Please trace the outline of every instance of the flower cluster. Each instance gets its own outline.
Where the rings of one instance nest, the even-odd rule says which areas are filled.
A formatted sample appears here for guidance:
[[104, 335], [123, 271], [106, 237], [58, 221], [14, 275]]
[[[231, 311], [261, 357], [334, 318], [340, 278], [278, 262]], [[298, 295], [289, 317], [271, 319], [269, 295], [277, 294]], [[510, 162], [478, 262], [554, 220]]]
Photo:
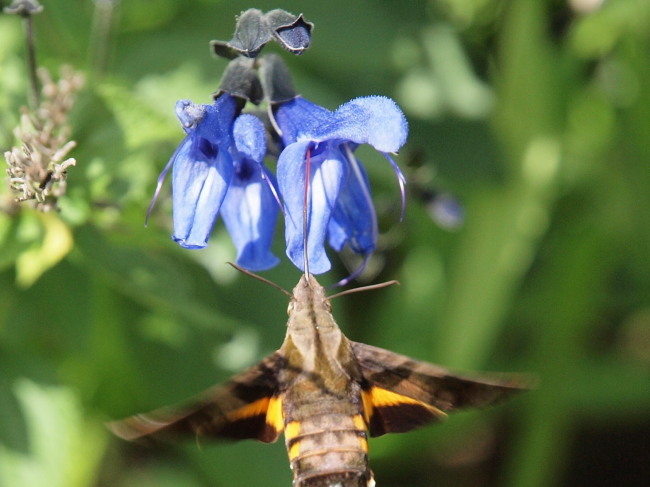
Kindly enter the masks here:
[[277, 264], [278, 260], [270, 251], [278, 208], [274, 194], [274, 179], [262, 164], [266, 151], [266, 137], [264, 124], [252, 114], [237, 114], [237, 100], [225, 92], [211, 105], [196, 105], [184, 99], [176, 103], [176, 113], [187, 134], [175, 152], [159, 179], [159, 188], [168, 170], [172, 168], [174, 240], [185, 248], [196, 249], [205, 247], [213, 225], [220, 213], [237, 249], [237, 263], [250, 270], [267, 269]]
[[[403, 193], [404, 178], [389, 154], [397, 152], [406, 140], [408, 130], [404, 115], [392, 100], [378, 95], [353, 99], [332, 112], [295, 94], [287, 68], [277, 55], [256, 57], [267, 42], [274, 40], [294, 54], [301, 54], [309, 45], [312, 25], [279, 9], [265, 14], [257, 10], [249, 10], [240, 16], [233, 39], [227, 42], [213, 41], [213, 52], [232, 59], [211, 105], [197, 105], [185, 100], [177, 102], [176, 112], [186, 135], [159, 178], [157, 193], [168, 171], [172, 169], [174, 240], [186, 248], [204, 248], [217, 217], [221, 215], [236, 247], [238, 265], [251, 270], [264, 270], [276, 265], [278, 260], [270, 250], [279, 209], [284, 213], [287, 255], [296, 266], [305, 272], [324, 273], [332, 267], [324, 249], [325, 241], [338, 252], [346, 246], [366, 260], [377, 245], [377, 222], [366, 172], [354, 153], [360, 144], [369, 144], [386, 157], [397, 173]], [[256, 115], [243, 112], [247, 102], [267, 104], [266, 127]], [[264, 156], [277, 153], [277, 180], [264, 164]]]

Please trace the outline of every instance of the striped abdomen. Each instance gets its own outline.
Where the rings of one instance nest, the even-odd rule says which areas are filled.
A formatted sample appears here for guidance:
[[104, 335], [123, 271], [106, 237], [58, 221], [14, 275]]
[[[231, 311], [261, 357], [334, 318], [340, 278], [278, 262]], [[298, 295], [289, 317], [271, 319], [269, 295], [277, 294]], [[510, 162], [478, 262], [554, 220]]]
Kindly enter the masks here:
[[372, 473], [368, 467], [367, 453], [368, 449], [366, 423], [360, 414], [349, 414], [316, 412], [300, 420], [288, 421], [285, 426], [285, 435], [287, 448], [294, 476], [294, 487], [368, 487], [374, 485]]

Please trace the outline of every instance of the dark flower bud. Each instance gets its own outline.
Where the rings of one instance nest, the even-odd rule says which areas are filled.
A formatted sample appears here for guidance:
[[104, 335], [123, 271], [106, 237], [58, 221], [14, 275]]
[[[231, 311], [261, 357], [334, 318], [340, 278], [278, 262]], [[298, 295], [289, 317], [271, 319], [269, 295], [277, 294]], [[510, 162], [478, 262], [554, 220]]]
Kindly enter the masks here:
[[36, 0], [14, 0], [8, 7], [4, 7], [3, 11], [8, 14], [13, 14], [20, 15], [24, 17], [37, 14], [43, 10], [43, 6]]
[[213, 96], [216, 100], [222, 93], [228, 93], [235, 97], [249, 101], [257, 105], [263, 100], [264, 95], [260, 81], [254, 67], [254, 60], [242, 57], [231, 60], [227, 67], [222, 78], [219, 88]]
[[217, 56], [229, 59], [233, 59], [241, 55], [251, 58], [256, 57], [264, 46], [271, 40], [272, 35], [265, 21], [262, 11], [255, 9], [249, 9], [242, 13], [237, 19], [235, 31], [231, 40], [227, 41], [214, 40], [210, 42], [212, 52]]
[[251, 58], [257, 57], [264, 46], [272, 39], [276, 40], [283, 48], [294, 54], [302, 54], [309, 46], [311, 39], [311, 31], [314, 25], [305, 21], [302, 15], [296, 16], [280, 9], [276, 9], [264, 14], [259, 9], [248, 9], [238, 17], [233, 38], [229, 41], [222, 41], [214, 40], [210, 42], [212, 52], [218, 56], [231, 59], [241, 55]]
[[286, 65], [278, 54], [269, 54], [263, 56], [260, 60], [260, 76], [266, 99], [271, 103], [280, 103], [288, 101], [298, 96], [294, 89], [290, 73]]
[[296, 16], [280, 9], [276, 9], [267, 13], [264, 18], [275, 40], [284, 48], [293, 54], [300, 55], [309, 47], [311, 39], [311, 32], [313, 24], [305, 21], [302, 14]]
[[266, 24], [263, 19], [263, 13], [257, 9], [250, 9], [242, 13], [238, 18], [235, 31], [232, 39], [228, 43], [228, 45], [243, 55], [252, 58], [257, 56], [265, 44], [269, 42], [271, 38], [271, 34]]
[[210, 48], [212, 53], [217, 56], [228, 59], [234, 59], [240, 55], [240, 53], [229, 45], [228, 42], [224, 41], [212, 40], [210, 43]]

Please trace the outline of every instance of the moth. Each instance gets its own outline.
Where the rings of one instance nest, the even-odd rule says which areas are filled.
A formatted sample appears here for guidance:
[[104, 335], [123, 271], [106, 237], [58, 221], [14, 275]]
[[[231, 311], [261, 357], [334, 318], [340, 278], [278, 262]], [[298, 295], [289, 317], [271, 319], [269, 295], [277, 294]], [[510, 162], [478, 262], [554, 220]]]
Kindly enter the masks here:
[[415, 360], [387, 350], [348, 340], [332, 316], [330, 303], [324, 289], [313, 276], [304, 275], [293, 291], [288, 310], [287, 334], [281, 348], [254, 366], [180, 407], [164, 408], [111, 423], [109, 427], [116, 435], [128, 440], [169, 438], [190, 435], [227, 439], [256, 439], [266, 443], [274, 442], [283, 431], [296, 487], [366, 487], [376, 485], [368, 463], [368, 436], [405, 432], [444, 418], [448, 412], [463, 408], [489, 406], [526, 388], [514, 374], [510, 380], [471, 379], [453, 375], [439, 366]]

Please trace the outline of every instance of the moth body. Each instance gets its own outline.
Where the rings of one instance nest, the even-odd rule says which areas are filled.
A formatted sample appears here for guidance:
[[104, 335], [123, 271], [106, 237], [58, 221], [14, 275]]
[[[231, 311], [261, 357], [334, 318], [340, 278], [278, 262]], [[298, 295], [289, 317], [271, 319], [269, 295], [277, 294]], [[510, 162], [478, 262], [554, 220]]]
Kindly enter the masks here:
[[340, 330], [332, 316], [329, 304], [323, 289], [312, 276], [309, 280], [304, 275], [294, 290], [290, 307], [286, 338], [279, 353], [287, 359], [287, 365], [279, 374], [280, 391], [284, 391], [282, 397], [285, 441], [294, 478], [294, 487], [324, 486], [366, 487], [374, 482], [368, 466], [367, 422], [363, 416], [362, 392], [360, 384], [361, 374], [349, 341]]
[[527, 381], [518, 376], [469, 378], [454, 375], [445, 369], [379, 348], [348, 340], [335, 322], [324, 290], [313, 276], [303, 276], [295, 288], [290, 302], [286, 336], [281, 348], [256, 365], [233, 377], [225, 383], [214, 387], [186, 405], [161, 409], [110, 423], [109, 428], [117, 435], [128, 440], [185, 436], [210, 437], [218, 439], [256, 439], [263, 442], [274, 442], [283, 431], [294, 480], [293, 487], [373, 487], [375, 483], [368, 462], [368, 437], [407, 431], [444, 418], [448, 412], [463, 408], [489, 406], [525, 389]]

